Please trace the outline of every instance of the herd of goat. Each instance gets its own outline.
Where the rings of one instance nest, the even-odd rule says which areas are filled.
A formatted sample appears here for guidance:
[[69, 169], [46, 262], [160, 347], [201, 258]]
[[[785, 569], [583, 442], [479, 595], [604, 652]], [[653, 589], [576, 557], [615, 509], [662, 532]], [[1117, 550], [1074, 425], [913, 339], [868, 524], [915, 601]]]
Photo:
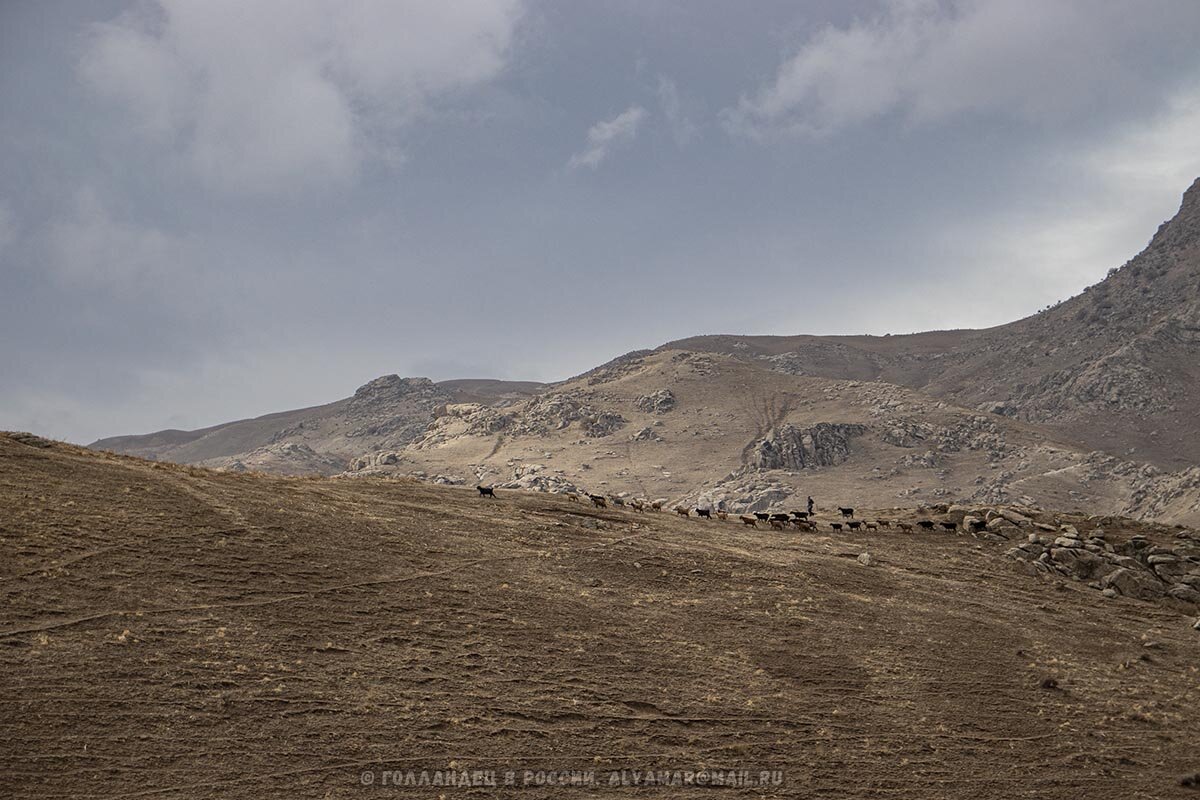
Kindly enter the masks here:
[[[843, 521], [828, 523], [831, 530], [840, 531], [846, 529], [854, 531], [862, 529], [873, 531], [894, 528], [906, 532], [912, 532], [916, 526], [929, 531], [939, 527], [949, 531], [957, 531], [958, 523], [950, 521], [919, 520], [914, 523], [880, 519], [871, 521], [855, 519], [855, 509], [851, 507], [837, 507]], [[777, 531], [791, 528], [816, 532], [818, 526], [810, 511], [792, 511], [785, 513], [756, 512], [737, 516], [745, 526], [757, 527], [761, 521]], [[665, 507], [664, 501], [632, 500], [589, 493], [585, 496], [598, 508], [607, 508], [610, 501], [617, 506], [628, 507], [638, 512], [663, 511]], [[690, 517], [693, 513], [699, 518], [727, 520], [730, 515], [724, 509], [692, 508], [678, 504], [673, 509], [679, 516]], [[496, 497], [493, 487], [476, 486], [481, 497]], [[580, 495], [566, 494], [569, 501], [580, 502]]]

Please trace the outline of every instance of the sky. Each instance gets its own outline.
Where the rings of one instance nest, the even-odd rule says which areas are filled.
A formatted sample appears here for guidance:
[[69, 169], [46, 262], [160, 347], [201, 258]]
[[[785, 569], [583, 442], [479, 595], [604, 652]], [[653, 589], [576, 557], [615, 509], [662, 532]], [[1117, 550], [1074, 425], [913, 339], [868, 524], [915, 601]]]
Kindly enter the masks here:
[[85, 443], [104, 436], [200, 426], [335, 400], [380, 374], [559, 381], [628, 351], [698, 334], [894, 333], [1002, 324], [1077, 293], [1138, 253], [1200, 172], [1200, 8], [1196, 0], [595, 0], [352, 0], [0, 0], [0, 426]]

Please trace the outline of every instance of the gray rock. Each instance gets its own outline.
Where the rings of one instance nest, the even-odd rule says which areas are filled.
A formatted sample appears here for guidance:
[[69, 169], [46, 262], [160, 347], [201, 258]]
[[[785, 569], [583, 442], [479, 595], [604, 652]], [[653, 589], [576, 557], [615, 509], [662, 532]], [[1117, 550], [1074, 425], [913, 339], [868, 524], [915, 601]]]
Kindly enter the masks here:
[[1167, 594], [1174, 599], [1193, 604], [1200, 605], [1200, 592], [1190, 586], [1183, 584], [1176, 584], [1167, 589]]
[[1161, 582], [1150, 573], [1145, 571], [1120, 568], [1102, 577], [1101, 582], [1102, 587], [1114, 589], [1124, 596], [1145, 600], [1154, 600], [1162, 597], [1165, 593], [1165, 588]]
[[750, 454], [750, 464], [759, 470], [782, 469], [797, 470], [809, 467], [833, 466], [844, 462], [849, 457], [850, 439], [866, 432], [865, 426], [857, 424], [843, 424], [819, 423], [809, 428], [803, 429], [787, 424], [771, 429], [767, 435], [753, 444]]
[[874, 560], [873, 559], [869, 552], [862, 552], [857, 558], [858, 563], [864, 566], [871, 566]]
[[635, 406], [640, 410], [650, 413], [666, 413], [675, 408], [676, 400], [671, 390], [664, 388], [643, 396], [638, 397], [635, 401]]
[[1075, 548], [1062, 547], [1050, 549], [1050, 558], [1075, 578], [1085, 581], [1104, 576], [1118, 569], [1103, 558], [1091, 552]]

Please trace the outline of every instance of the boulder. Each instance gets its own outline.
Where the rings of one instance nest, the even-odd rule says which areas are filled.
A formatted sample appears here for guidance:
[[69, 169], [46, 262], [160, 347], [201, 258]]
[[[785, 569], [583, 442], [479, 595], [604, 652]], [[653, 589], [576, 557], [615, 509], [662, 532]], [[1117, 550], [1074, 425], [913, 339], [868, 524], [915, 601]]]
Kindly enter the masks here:
[[1165, 593], [1165, 586], [1150, 573], [1142, 570], [1135, 570], [1119, 568], [1114, 571], [1102, 577], [1101, 582], [1102, 588], [1113, 588], [1124, 596], [1145, 600], [1154, 600], [1162, 597]]
[[1075, 548], [1057, 547], [1050, 550], [1050, 558], [1065, 571], [1078, 580], [1087, 581], [1103, 577], [1119, 569], [1101, 557], [1088, 551]]
[[1010, 509], [1000, 509], [999, 512], [1002, 517], [1017, 527], [1026, 527], [1032, 524], [1032, 519]]
[[1200, 605], [1200, 592], [1190, 586], [1183, 584], [1176, 584], [1167, 589], [1167, 594], [1174, 599], [1193, 604]]

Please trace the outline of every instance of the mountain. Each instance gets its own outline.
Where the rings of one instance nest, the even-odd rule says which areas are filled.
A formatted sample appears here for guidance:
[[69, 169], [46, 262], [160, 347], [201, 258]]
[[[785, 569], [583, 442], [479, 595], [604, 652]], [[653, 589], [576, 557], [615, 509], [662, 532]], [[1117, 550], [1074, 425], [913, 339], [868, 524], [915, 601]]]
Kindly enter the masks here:
[[[920, 800], [1075, 799], [1097, 793], [1116, 798], [1182, 798], [1199, 779], [1200, 686], [1196, 672], [1200, 537], [1128, 520], [988, 507], [985, 514], [1022, 544], [932, 531], [834, 533], [823, 511], [820, 532], [808, 533], [587, 505], [554, 495], [498, 491], [496, 497], [413, 481], [305, 479], [204, 470], [91, 451], [20, 435], [0, 435], [0, 729], [0, 781], [9, 797], [588, 797], [612, 791], [613, 776], [667, 770], [666, 786], [616, 792], [633, 797], [899, 797]], [[768, 785], [715, 793], [710, 785], [673, 784], [700, 770], [768, 770]], [[390, 792], [409, 775], [440, 783], [476, 772], [495, 773], [496, 786]], [[597, 785], [561, 789], [546, 773], [560, 770]], [[1105, 593], [1089, 585], [1081, 568], [1104, 571]], [[1022, 560], [1043, 549], [1028, 537], [1050, 544], [1050, 562]], [[917, 520], [916, 510], [887, 510], [897, 520]], [[676, 362], [699, 379], [695, 356]], [[1155, 572], [1176, 578], [1168, 596]], [[1047, 565], [1074, 565], [1075, 580]]]
[[1082, 448], [1132, 456], [1169, 470], [1200, 464], [1200, 356], [1200, 178], [1186, 192], [1178, 215], [1162, 225], [1144, 252], [1078, 296], [1034, 316], [992, 329], [948, 331], [884, 337], [768, 337], [704, 336], [670, 343], [660, 348], [725, 353], [756, 360], [776, 370], [802, 375], [880, 381], [910, 387], [960, 406], [1004, 414], [1059, 432]]
[[599, 491], [750, 510], [791, 504], [806, 498], [880, 506], [913, 502], [1011, 502], [1129, 514], [1171, 522], [1200, 522], [1200, 357], [1200, 179], [1185, 194], [1178, 214], [1158, 230], [1145, 251], [1078, 296], [1024, 320], [985, 330], [938, 331], [904, 336], [702, 336], [630, 353], [574, 378], [552, 385], [478, 381], [442, 382], [385, 375], [337, 403], [187, 432], [175, 431], [102, 440], [91, 447], [161, 459], [231, 469], [368, 477], [413, 475], [444, 483], [484, 483], [557, 491]]
[[426, 378], [402, 378], [394, 374], [376, 378], [358, 389], [352, 397], [319, 406], [265, 415], [192, 431], [168, 430], [141, 436], [120, 436], [98, 440], [89, 447], [159, 460], [238, 469], [262, 469], [284, 473], [311, 473], [330, 474], [341, 471], [350, 458], [375, 447], [402, 447], [421, 435], [436, 409], [452, 402], [484, 402], [501, 406], [542, 390], [543, 384], [486, 379], [433, 382]]

